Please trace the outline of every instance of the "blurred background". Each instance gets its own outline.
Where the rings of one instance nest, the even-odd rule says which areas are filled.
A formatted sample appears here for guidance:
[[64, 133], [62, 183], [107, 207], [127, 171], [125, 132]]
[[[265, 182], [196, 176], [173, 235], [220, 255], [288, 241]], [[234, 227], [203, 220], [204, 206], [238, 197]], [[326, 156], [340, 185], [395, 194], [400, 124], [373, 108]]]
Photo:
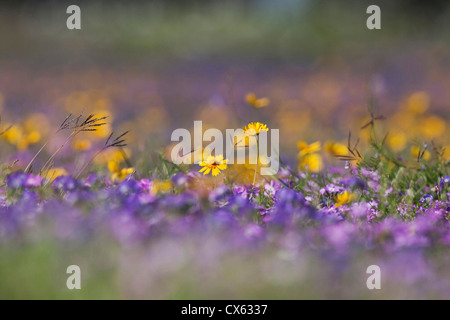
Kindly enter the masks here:
[[[369, 118], [369, 106], [374, 114], [388, 117], [380, 126], [392, 127], [389, 144], [396, 151], [410, 150], [407, 140], [449, 142], [450, 72], [449, 36], [450, 8], [448, 1], [421, 1], [413, 0], [389, 1], [348, 0], [344, 1], [320, 0], [178, 1], [4, 1], [0, 7], [0, 108], [3, 126], [14, 123], [16, 131], [4, 136], [8, 143], [8, 155], [12, 149], [22, 153], [24, 158], [31, 157], [26, 152], [37, 148], [46, 135], [51, 135], [68, 113], [93, 113], [110, 116], [111, 125], [72, 146], [77, 151], [88, 151], [114, 131], [131, 130], [129, 143], [134, 155], [168, 146], [172, 130], [180, 127], [191, 129], [195, 120], [203, 120], [204, 127], [227, 128], [240, 128], [250, 121], [261, 121], [281, 131], [280, 155], [293, 159], [297, 151], [296, 142], [301, 140], [309, 142], [330, 140], [345, 143], [349, 130], [364, 140], [368, 135], [359, 129]], [[67, 5], [76, 4], [81, 8], [81, 30], [66, 29]], [[367, 30], [367, 6], [377, 4], [381, 9], [381, 30]]]

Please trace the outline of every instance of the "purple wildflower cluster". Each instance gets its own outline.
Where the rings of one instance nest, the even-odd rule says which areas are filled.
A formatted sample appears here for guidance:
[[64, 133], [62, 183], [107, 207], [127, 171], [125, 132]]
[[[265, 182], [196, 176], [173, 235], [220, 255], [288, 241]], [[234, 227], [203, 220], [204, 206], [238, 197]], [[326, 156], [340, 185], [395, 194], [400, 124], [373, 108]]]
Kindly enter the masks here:
[[[360, 255], [377, 256], [377, 263], [391, 270], [393, 280], [400, 267], [396, 257], [412, 256], [401, 263], [416, 263], [421, 266], [412, 268], [405, 264], [409, 279], [420, 281], [432, 279], [432, 288], [447, 296], [450, 292], [450, 278], [442, 280], [427, 261], [427, 254], [436, 250], [446, 250], [450, 245], [450, 203], [448, 195], [449, 177], [443, 177], [439, 180], [440, 196], [424, 193], [417, 202], [404, 202], [396, 205], [397, 210], [392, 214], [386, 215], [387, 199], [398, 194], [379, 183], [376, 173], [365, 173], [346, 177], [331, 174], [326, 184], [311, 180], [300, 190], [293, 181], [275, 180], [259, 185], [222, 185], [206, 194], [188, 186], [197, 175], [178, 173], [171, 178], [172, 190], [164, 192], [154, 192], [154, 181], [147, 179], [136, 180], [132, 177], [114, 185], [102, 177], [92, 174], [86, 178], [78, 180], [69, 176], [60, 176], [47, 186], [41, 177], [16, 171], [6, 177], [4, 186], [0, 191], [0, 240], [2, 244], [24, 241], [29, 237], [35, 237], [37, 230], [45, 230], [45, 237], [51, 237], [62, 243], [86, 243], [102, 236], [123, 248], [144, 248], [152, 243], [161, 243], [170, 239], [181, 239], [183, 245], [194, 239], [199, 240], [198, 251], [206, 250], [205, 244], [216, 240], [220, 245], [220, 251], [235, 252], [262, 252], [275, 249], [285, 259], [297, 261], [306, 255], [312, 255], [337, 272]], [[337, 206], [337, 196], [345, 192], [355, 195], [348, 203]], [[437, 282], [441, 287], [435, 288]]]

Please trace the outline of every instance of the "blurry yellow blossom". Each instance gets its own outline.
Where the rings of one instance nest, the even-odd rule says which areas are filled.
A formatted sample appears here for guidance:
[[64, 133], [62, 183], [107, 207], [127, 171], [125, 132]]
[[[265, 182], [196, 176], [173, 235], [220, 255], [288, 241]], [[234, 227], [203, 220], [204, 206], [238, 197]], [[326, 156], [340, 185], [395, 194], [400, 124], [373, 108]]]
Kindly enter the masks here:
[[[19, 127], [15, 125], [9, 129], [9, 130], [4, 133], [2, 137], [9, 143], [15, 145], [16, 145], [23, 135], [22, 129]], [[9, 126], [9, 124], [6, 125]]]
[[338, 207], [345, 205], [349, 203], [355, 199], [355, 196], [351, 193], [348, 191], [344, 191], [336, 196], [335, 199], [336, 203], [335, 206]]
[[[416, 160], [418, 157], [420, 155], [418, 154], [423, 152], [423, 149], [421, 149], [417, 146], [412, 146], [411, 149], [411, 154]], [[431, 157], [431, 155], [429, 151], [427, 150], [424, 151], [422, 158], [425, 160], [429, 160]]]
[[200, 162], [199, 165], [203, 167], [199, 172], [203, 172], [204, 176], [212, 171], [212, 175], [215, 176], [219, 175], [221, 170], [225, 170], [227, 169], [227, 165], [225, 164], [229, 161], [228, 160], [223, 158], [223, 154], [218, 156], [208, 156], [208, 158], [204, 161]]
[[405, 149], [407, 142], [407, 137], [405, 133], [401, 131], [395, 131], [391, 133], [390, 133], [387, 138], [387, 145], [395, 152], [399, 152]]
[[307, 143], [303, 141], [300, 141], [296, 143], [299, 150], [300, 150], [298, 154], [299, 157], [317, 152], [321, 150], [321, 145], [320, 141], [315, 142], [308, 145]]
[[34, 144], [40, 141], [41, 139], [41, 135], [39, 131], [32, 131], [26, 136], [28, 144]]
[[245, 98], [245, 99], [247, 103], [255, 108], [261, 108], [265, 107], [269, 105], [270, 101], [269, 99], [264, 97], [262, 98], [257, 98], [255, 94], [253, 93], [248, 93]]
[[127, 177], [129, 175], [134, 172], [134, 168], [133, 167], [125, 168], [120, 168], [120, 166], [118, 162], [114, 160], [110, 160], [108, 163], [108, 168], [109, 170], [112, 174], [112, 181], [117, 182], [117, 181], [121, 181]]
[[442, 148], [444, 149], [443, 152], [442, 159], [445, 161], [450, 161], [450, 145], [447, 145]]
[[90, 132], [89, 136], [91, 136], [100, 139], [107, 138], [111, 133], [112, 129], [111, 124], [113, 122], [113, 118], [112, 113], [106, 110], [98, 110], [91, 113], [95, 115], [93, 116], [98, 119], [98, 118], [107, 117], [107, 119], [101, 121], [101, 123], [105, 122], [105, 125], [100, 126], [96, 127], [96, 131]]
[[18, 150], [23, 150], [27, 149], [30, 144], [34, 144], [40, 141], [41, 135], [39, 131], [26, 132], [22, 126], [18, 125], [13, 125], [10, 129], [3, 134], [2, 137], [4, 139], [9, 143], [16, 146]]
[[99, 90], [88, 90], [86, 91], [75, 91], [70, 93], [64, 100], [64, 106], [67, 111], [73, 113], [80, 113], [85, 111], [86, 106], [90, 106], [92, 108], [103, 110], [111, 108], [112, 102], [107, 92]]
[[77, 151], [86, 151], [90, 149], [92, 145], [91, 141], [87, 139], [79, 139], [75, 140], [74, 140], [72, 144], [72, 148]]
[[406, 105], [408, 111], [414, 114], [422, 114], [429, 108], [430, 100], [429, 96], [426, 92], [420, 91], [422, 92], [416, 92], [409, 96], [407, 100]]
[[299, 170], [306, 170], [310, 172], [316, 173], [323, 169], [323, 162], [322, 158], [319, 154], [315, 153], [311, 153], [313, 154], [308, 154], [300, 158], [299, 163]]
[[47, 135], [51, 127], [50, 122], [45, 114], [41, 113], [34, 113], [27, 117], [27, 118], [24, 123], [23, 126], [26, 132], [33, 132], [37, 131], [41, 134], [43, 135]]
[[316, 153], [321, 150], [321, 144], [319, 141], [309, 144], [303, 141], [298, 141], [297, 144], [298, 149], [300, 150], [298, 154], [299, 161], [298, 168], [300, 170], [306, 170], [310, 172], [314, 172], [315, 173], [320, 171], [323, 167], [323, 161], [321, 155]]
[[64, 168], [58, 167], [54, 168], [52, 168], [45, 173], [44, 178], [50, 182], [51, 182], [60, 176], [64, 176], [67, 175], [67, 171]]
[[327, 141], [324, 146], [325, 150], [331, 154], [335, 156], [340, 155], [345, 155], [348, 153], [348, 149], [346, 145], [337, 142], [331, 141]]
[[430, 116], [421, 121], [421, 122], [419, 126], [420, 130], [423, 135], [424, 139], [431, 139], [439, 137], [443, 135], [445, 131], [446, 127], [446, 125], [445, 120], [437, 116]]
[[154, 182], [153, 180], [153, 185], [151, 191], [152, 194], [155, 195], [159, 193], [166, 193], [170, 191], [173, 187], [172, 182], [169, 180], [164, 180], [158, 181], [160, 180], [155, 180]]
[[99, 165], [103, 165], [108, 164], [110, 160], [113, 160], [118, 162], [119, 163], [125, 161], [124, 156], [125, 154], [126, 158], [130, 158], [131, 154], [131, 151], [127, 148], [123, 148], [119, 149], [113, 148], [115, 149], [108, 149], [105, 151], [99, 154], [94, 160], [95, 163]]

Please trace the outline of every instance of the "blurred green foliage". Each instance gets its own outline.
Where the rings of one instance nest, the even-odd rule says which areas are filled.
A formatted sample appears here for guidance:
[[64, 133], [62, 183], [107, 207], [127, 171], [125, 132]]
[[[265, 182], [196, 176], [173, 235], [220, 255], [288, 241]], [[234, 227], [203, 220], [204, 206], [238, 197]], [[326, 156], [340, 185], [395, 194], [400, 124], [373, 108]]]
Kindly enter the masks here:
[[85, 57], [108, 61], [113, 58], [140, 59], [160, 59], [175, 58], [191, 60], [208, 58], [291, 59], [307, 58], [324, 52], [357, 55], [370, 51], [381, 51], [390, 46], [412, 41], [422, 41], [423, 45], [434, 41], [446, 46], [445, 40], [449, 35], [449, 11], [444, 2], [439, 1], [424, 7], [411, 1], [375, 1], [382, 7], [382, 30], [371, 31], [366, 28], [366, 8], [372, 1], [305, 1], [211, 1], [165, 2], [161, 1], [141, 2], [109, 1], [81, 2], [82, 30], [67, 30], [66, 23], [65, 2], [25, 3], [3, 8], [0, 14], [0, 51], [3, 56], [12, 57], [33, 55], [33, 59], [50, 58]]

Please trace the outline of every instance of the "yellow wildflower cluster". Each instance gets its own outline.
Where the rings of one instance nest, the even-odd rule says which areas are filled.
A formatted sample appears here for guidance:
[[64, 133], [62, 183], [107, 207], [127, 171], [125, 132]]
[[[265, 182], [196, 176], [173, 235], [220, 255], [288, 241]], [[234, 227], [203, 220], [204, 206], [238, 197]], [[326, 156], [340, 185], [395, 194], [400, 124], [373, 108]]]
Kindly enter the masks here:
[[36, 113], [27, 118], [23, 123], [15, 124], [6, 124], [5, 128], [12, 126], [1, 137], [10, 144], [16, 146], [17, 149], [21, 151], [25, 150], [31, 145], [38, 143], [42, 139], [43, 135], [47, 134], [49, 125], [48, 126], [48, 121], [45, 115]]
[[173, 185], [171, 181], [169, 180], [154, 180], [153, 183], [151, 190], [151, 194], [155, 195], [159, 193], [167, 193], [171, 191], [173, 187]]
[[108, 168], [112, 175], [111, 176], [112, 181], [115, 182], [121, 181], [134, 172], [134, 168], [132, 167], [121, 167], [119, 162], [115, 160], [110, 160], [108, 163]]
[[270, 104], [270, 100], [269, 99], [264, 97], [262, 98], [257, 98], [255, 94], [253, 93], [248, 93], [245, 98], [246, 102], [251, 106], [258, 109], [259, 108], [267, 107]]
[[349, 191], [345, 191], [343, 192], [338, 194], [335, 198], [336, 203], [335, 204], [336, 207], [341, 207], [339, 206], [345, 205], [349, 203], [355, 199], [355, 195], [349, 192]]
[[[389, 133], [387, 137], [387, 144], [394, 152], [401, 152], [407, 147], [408, 141], [412, 141], [416, 139], [425, 141], [434, 140], [444, 137], [448, 131], [445, 120], [439, 116], [431, 114], [427, 114], [431, 104], [430, 97], [426, 92], [420, 91], [413, 93], [405, 99], [400, 110], [388, 119], [388, 128], [394, 128]], [[410, 152], [413, 156], [418, 151], [413, 147]]]
[[309, 144], [303, 141], [299, 141], [297, 144], [299, 151], [298, 156], [299, 160], [298, 169], [300, 170], [304, 170], [315, 173], [319, 172], [323, 167], [323, 161], [321, 155], [317, 152], [321, 150], [321, 145], [319, 141]]

